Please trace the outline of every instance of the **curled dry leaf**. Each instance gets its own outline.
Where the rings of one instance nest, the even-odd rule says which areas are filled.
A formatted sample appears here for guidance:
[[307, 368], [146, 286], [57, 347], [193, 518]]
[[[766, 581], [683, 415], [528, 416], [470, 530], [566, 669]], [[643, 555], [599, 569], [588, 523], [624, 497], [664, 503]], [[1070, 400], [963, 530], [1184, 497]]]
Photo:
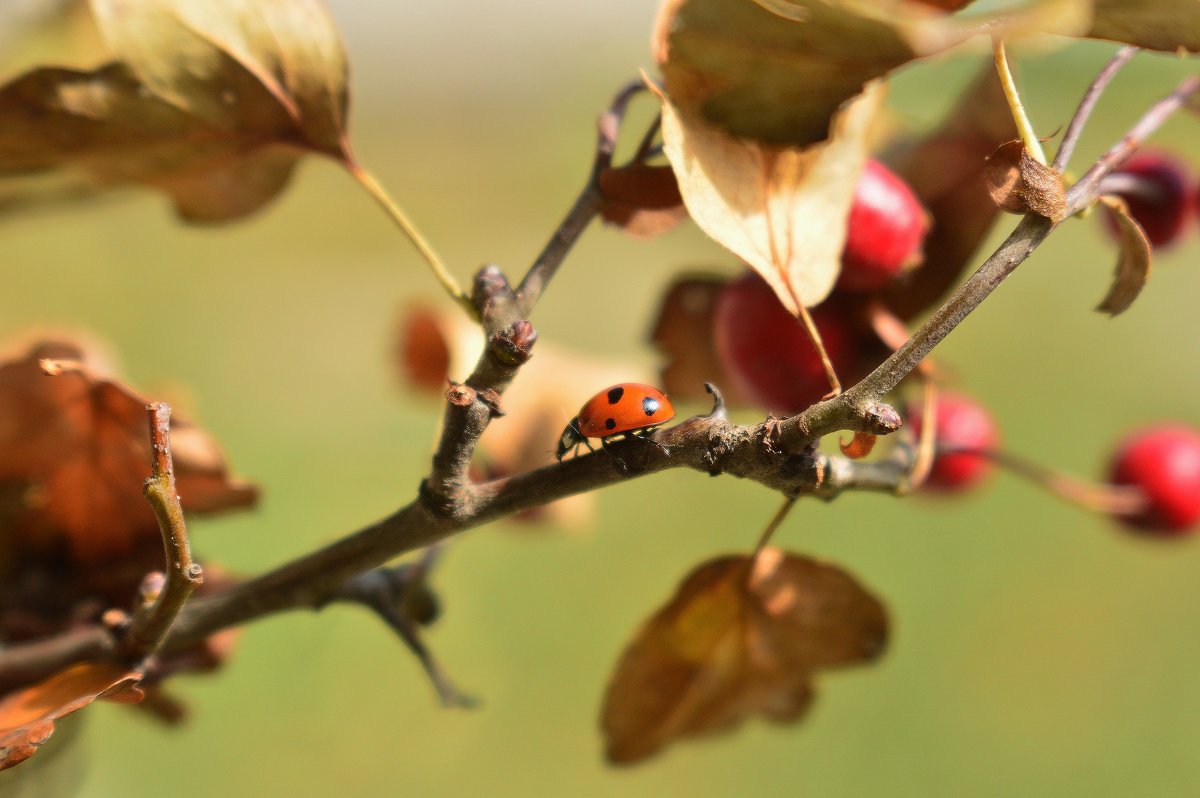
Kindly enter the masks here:
[[[478, 444], [476, 475], [480, 478], [497, 478], [553, 464], [555, 448], [562, 430], [589, 395], [606, 386], [623, 382], [653, 382], [644, 369], [611, 362], [539, 342], [533, 356], [504, 395], [505, 416], [493, 420]], [[483, 343], [479, 327], [459, 312], [452, 313], [418, 305], [406, 309], [400, 316], [394, 348], [395, 364], [403, 382], [434, 396], [442, 396], [450, 379], [464, 380], [479, 357]], [[546, 505], [525, 516], [522, 520], [547, 520], [567, 526], [581, 525], [594, 517], [595, 497], [591, 494], [581, 494]]]
[[601, 213], [604, 220], [636, 238], [651, 238], [675, 228], [687, 215], [673, 171], [669, 166], [657, 166], [640, 163], [605, 169], [599, 176], [599, 186], [604, 202]]
[[[0, 88], [0, 179], [39, 173], [51, 178], [59, 170], [81, 170], [102, 186], [140, 184], [169, 194], [182, 218], [199, 222], [223, 222], [244, 216], [259, 209], [282, 190], [303, 152], [318, 152], [349, 161], [345, 132], [347, 96], [345, 60], [331, 19], [316, 0], [224, 0], [202, 1], [94, 0], [93, 12], [117, 60], [90, 71], [46, 67], [31, 71]], [[21, 197], [7, 197], [14, 207], [36, 202], [39, 190], [55, 191], [50, 181], [26, 186]]]
[[1056, 222], [1061, 221], [1066, 216], [1066, 192], [1061, 173], [1033, 158], [1020, 140], [1013, 140], [1002, 145], [988, 158], [984, 173], [988, 189], [995, 203], [1005, 211], [1018, 214], [1034, 213]]
[[627, 765], [650, 757], [675, 740], [730, 730], [748, 716], [759, 714], [774, 722], [791, 723], [802, 717], [813, 699], [812, 675], [819, 670], [868, 662], [882, 654], [888, 632], [884, 606], [844, 571], [800, 555], [765, 548], [757, 557], [727, 556], [702, 564], [684, 580], [673, 599], [647, 622], [624, 651], [607, 690], [601, 719], [610, 762]]
[[983, 175], [984, 161], [1002, 144], [1015, 138], [1017, 131], [993, 63], [989, 58], [981, 67], [977, 78], [964, 90], [943, 125], [913, 143], [884, 155], [886, 162], [908, 183], [932, 217], [932, 226], [924, 241], [924, 262], [884, 296], [889, 309], [902, 319], [911, 319], [938, 301], [955, 283], [985, 239], [1000, 212], [987, 190]]
[[5, 696], [0, 702], [0, 771], [30, 758], [53, 733], [55, 721], [100, 699], [129, 703], [140, 701], [141, 693], [137, 685], [141, 674], [113, 664], [82, 663], [69, 668], [40, 683]]
[[770, 146], [733, 136], [675, 105], [673, 100], [661, 95], [663, 148], [674, 170], [688, 213], [705, 232], [752, 267], [768, 282], [789, 311], [796, 315], [800, 306], [814, 306], [828, 295], [838, 276], [847, 218], [858, 178], [865, 161], [870, 124], [883, 97], [882, 87], [875, 84], [837, 113], [830, 126], [828, 141], [804, 149]]
[[[142, 484], [150, 475], [150, 442], [146, 419], [146, 398], [95, 370], [81, 346], [66, 342], [44, 342], [13, 358], [0, 362], [0, 484], [9, 487], [13, 500], [0, 531], [7, 547], [51, 557], [63, 551], [76, 564], [117, 563], [144, 547], [162, 559], [159, 525], [142, 494]], [[172, 437], [177, 483], [185, 510], [202, 513], [249, 506], [257, 499], [254, 487], [230, 477], [216, 441], [183, 419], [172, 422]], [[41, 360], [76, 361], [82, 365], [49, 377], [39, 365]]]
[[860, 459], [869, 455], [873, 449], [877, 440], [877, 436], [870, 433], [862, 432], [856, 432], [853, 437], [849, 442], [844, 442], [839, 439], [839, 447], [842, 453], [847, 457], [853, 459]]
[[724, 131], [760, 142], [804, 147], [822, 141], [830, 134], [832, 118], [871, 81], [912, 60], [944, 51], [982, 33], [1009, 38], [1032, 33], [1082, 33], [1090, 22], [1090, 3], [1085, 0], [1043, 0], [993, 13], [951, 16], [927, 3], [904, 0], [667, 0], [661, 5], [652, 40], [656, 60], [664, 76], [667, 93], [681, 111], [696, 114]]
[[1129, 213], [1126, 203], [1119, 197], [1106, 195], [1099, 198], [1114, 221], [1120, 233], [1120, 252], [1111, 288], [1096, 310], [1115, 316], [1127, 310], [1138, 296], [1148, 280], [1151, 271], [1152, 249], [1146, 233]]

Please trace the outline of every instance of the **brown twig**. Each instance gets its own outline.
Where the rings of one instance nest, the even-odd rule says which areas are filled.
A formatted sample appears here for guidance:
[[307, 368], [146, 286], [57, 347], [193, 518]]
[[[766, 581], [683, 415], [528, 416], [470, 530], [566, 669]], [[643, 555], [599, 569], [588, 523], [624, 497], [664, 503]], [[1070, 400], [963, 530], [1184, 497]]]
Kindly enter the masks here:
[[427, 548], [419, 561], [364, 572], [347, 581], [330, 600], [338, 602], [350, 602], [369, 608], [394, 631], [423, 666], [444, 707], [472, 708], [478, 703], [476, 699], [458, 690], [422, 639], [419, 629], [435, 621], [439, 613], [438, 600], [428, 585], [427, 578], [442, 548], [436, 545]]
[[150, 590], [144, 587], [136, 610], [128, 628], [122, 636], [121, 651], [129, 659], [141, 659], [155, 652], [163, 642], [172, 624], [194, 591], [203, 581], [202, 567], [192, 560], [187, 530], [175, 483], [169, 428], [170, 408], [166, 403], [155, 403], [147, 406], [153, 455], [153, 474], [145, 483], [143, 491], [158, 520], [166, 556], [166, 565], [163, 578], [147, 580], [144, 585], [154, 585]]
[[1088, 87], [1065, 131], [1063, 138], [1056, 152], [1052, 167], [1060, 173], [1064, 172], [1076, 147], [1088, 120], [1102, 94], [1124, 65], [1128, 63], [1141, 49], [1127, 46], [1121, 48], [1099, 72]]
[[[617, 92], [606, 111], [597, 120], [597, 137], [591, 170], [584, 188], [517, 288], [517, 312], [520, 318], [528, 318], [537, 302], [567, 255], [589, 224], [602, 209], [604, 200], [599, 185], [600, 175], [611, 166], [620, 130], [629, 102], [638, 94], [646, 90], [641, 79], [629, 82]], [[635, 161], [645, 158], [649, 151], [647, 143], [658, 128], [660, 120], [656, 117], [634, 157]]]
[[1176, 112], [1200, 95], [1200, 76], [1192, 76], [1180, 82], [1174, 91], [1153, 105], [1118, 143], [1111, 148], [1068, 190], [1067, 197], [1068, 213], [1073, 214], [1091, 205], [1099, 194], [1099, 184], [1104, 178], [1121, 165], [1138, 147]]

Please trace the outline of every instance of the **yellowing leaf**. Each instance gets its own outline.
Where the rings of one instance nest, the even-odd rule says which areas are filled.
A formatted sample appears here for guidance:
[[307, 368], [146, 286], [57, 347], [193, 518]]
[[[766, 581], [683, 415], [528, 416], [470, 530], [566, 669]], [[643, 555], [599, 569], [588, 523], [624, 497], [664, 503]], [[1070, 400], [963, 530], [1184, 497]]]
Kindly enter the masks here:
[[292, 123], [291, 139], [337, 158], [344, 154], [345, 119], [348, 100], [346, 60], [332, 19], [318, 0], [91, 0], [92, 7], [103, 36], [116, 55], [152, 93], [218, 129], [248, 130], [264, 126], [277, 130], [279, 113]]
[[1082, 33], [1090, 21], [1087, 0], [1042, 0], [997, 13], [954, 16], [913, 0], [668, 0], [661, 6], [652, 43], [669, 95], [678, 108], [701, 115], [708, 122], [734, 134], [770, 143], [804, 146], [823, 140], [830, 130], [830, 120], [846, 100], [860, 93], [867, 83], [912, 60], [944, 51], [982, 33], [1009, 36], [1033, 32]]
[[812, 679], [814, 671], [872, 661], [883, 651], [888, 626], [883, 606], [846, 573], [837, 568], [776, 549], [766, 549], [756, 557], [727, 556], [704, 563], [687, 577], [672, 600], [645, 624], [623, 654], [607, 690], [602, 716], [608, 759], [626, 765], [647, 758], [676, 740], [731, 729], [753, 713], [781, 723], [796, 721], [804, 714], [813, 696]]
[[[319, 152], [349, 162], [344, 129], [347, 99], [344, 58], [332, 23], [315, 0], [238, 2], [152, 2], [148, 0], [95, 0], [94, 9], [109, 42], [121, 59], [91, 71], [51, 68], [36, 69], [0, 87], [0, 178], [35, 175], [51, 178], [57, 170], [81, 170], [102, 188], [131, 183], [156, 188], [171, 196], [181, 217], [196, 222], [223, 222], [257, 211], [283, 189], [303, 152]], [[44, 182], [9, 190], [5, 204], [15, 209], [55, 195], [55, 187]]]
[[733, 136], [676, 107], [672, 100], [663, 97], [662, 132], [665, 152], [675, 172], [688, 213], [705, 232], [752, 267], [769, 283], [787, 309], [796, 315], [799, 305], [813, 306], [826, 297], [837, 279], [845, 236], [846, 219], [864, 160], [871, 121], [882, 98], [882, 87], [875, 84], [834, 116], [827, 141], [802, 149], [770, 146]]
[[1194, 0], [1094, 0], [1094, 21], [1088, 36], [1094, 38], [1108, 39], [1155, 50], [1174, 51], [1181, 49], [1195, 53], [1200, 51], [1200, 4]]
[[1151, 246], [1146, 234], [1138, 223], [1129, 213], [1126, 203], [1119, 197], [1106, 195], [1099, 198], [1117, 224], [1121, 239], [1120, 244], [1121, 250], [1110, 290], [1096, 310], [1115, 316], [1127, 310], [1140, 293], [1148, 280], [1151, 268], [1152, 258]]

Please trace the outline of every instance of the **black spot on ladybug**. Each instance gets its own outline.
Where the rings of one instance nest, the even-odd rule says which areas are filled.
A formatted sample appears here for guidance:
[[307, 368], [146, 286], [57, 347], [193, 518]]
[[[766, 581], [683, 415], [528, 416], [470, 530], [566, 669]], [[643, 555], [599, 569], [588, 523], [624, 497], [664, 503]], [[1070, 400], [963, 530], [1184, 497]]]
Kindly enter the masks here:
[[651, 397], [645, 397], [642, 401], [642, 408], [646, 416], [653, 416], [660, 408], [660, 403], [655, 399]]
[[611, 430], [615, 428], [617, 424], [614, 418], [609, 418], [605, 420], [605, 425], [606, 429]]
[[608, 403], [614, 405], [620, 401], [624, 394], [625, 390], [623, 387], [618, 386], [610, 389], [607, 394]]

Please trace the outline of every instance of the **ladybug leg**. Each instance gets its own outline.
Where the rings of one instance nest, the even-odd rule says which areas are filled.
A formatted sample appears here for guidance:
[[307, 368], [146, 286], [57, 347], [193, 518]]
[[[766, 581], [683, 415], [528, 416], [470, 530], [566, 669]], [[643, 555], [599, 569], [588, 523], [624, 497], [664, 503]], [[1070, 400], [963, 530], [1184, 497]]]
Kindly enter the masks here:
[[668, 447], [646, 436], [656, 428], [647, 428], [642, 430], [630, 433], [630, 437], [634, 438], [657, 448], [665, 455], [669, 456], [670, 452]]
[[600, 437], [601, 447], [609, 454], [620, 474], [626, 475], [630, 472], [628, 466], [610, 447], [610, 438]]

